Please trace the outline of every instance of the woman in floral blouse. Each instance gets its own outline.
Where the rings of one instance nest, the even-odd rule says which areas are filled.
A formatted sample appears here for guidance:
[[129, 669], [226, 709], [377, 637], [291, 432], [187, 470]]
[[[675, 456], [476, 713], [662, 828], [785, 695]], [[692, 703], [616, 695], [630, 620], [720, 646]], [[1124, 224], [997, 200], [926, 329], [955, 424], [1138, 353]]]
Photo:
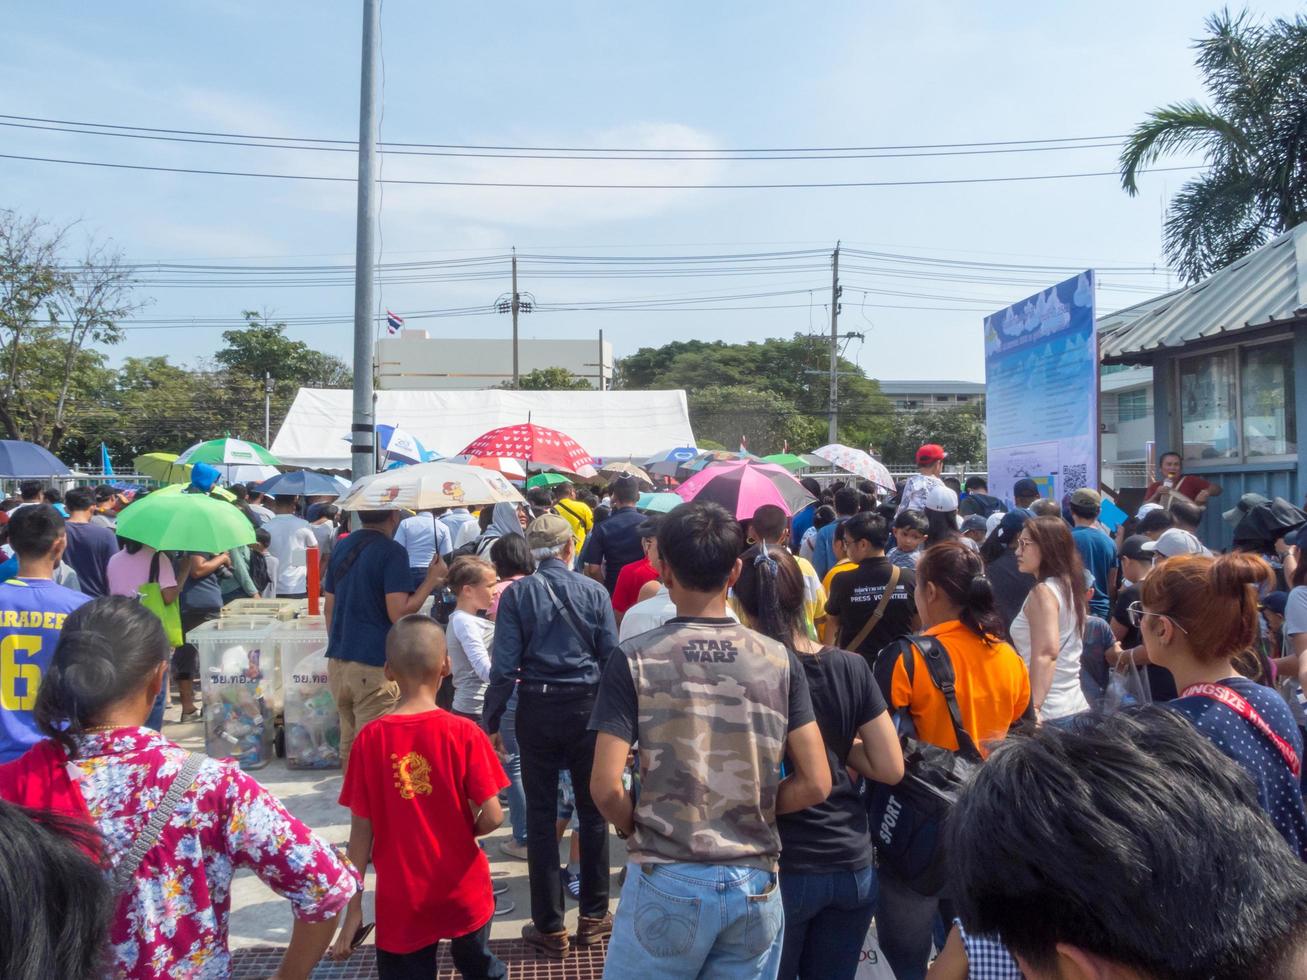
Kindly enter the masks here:
[[[231, 973], [227, 944], [231, 881], [237, 868], [247, 867], [291, 903], [296, 921], [276, 979], [307, 978], [331, 938], [336, 916], [361, 885], [354, 869], [250, 777], [232, 765], [206, 758], [124, 889], [110, 927], [106, 975], [118, 978], [223, 978]], [[84, 605], [67, 619], [51, 663], [41, 681], [33, 714], [49, 738], [0, 771], [0, 798], [89, 820], [103, 837], [103, 863], [110, 878], [138, 841], [175, 779], [186, 784], [189, 752], [143, 726], [162, 683], [169, 652], [160, 621], [131, 598], [105, 597]]]

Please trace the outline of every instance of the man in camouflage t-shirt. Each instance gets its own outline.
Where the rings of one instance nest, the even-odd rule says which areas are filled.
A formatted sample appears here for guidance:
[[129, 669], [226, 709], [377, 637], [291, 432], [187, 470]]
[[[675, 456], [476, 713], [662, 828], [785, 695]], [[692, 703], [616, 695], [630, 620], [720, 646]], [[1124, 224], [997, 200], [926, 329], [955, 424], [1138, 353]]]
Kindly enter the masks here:
[[[725, 593], [739, 573], [742, 531], [718, 504], [681, 505], [665, 517], [657, 537], [661, 572], [677, 610], [677, 619], [623, 643], [605, 668], [590, 727], [598, 733], [590, 788], [597, 807], [630, 842], [627, 875], [606, 960], [605, 976], [694, 976], [711, 967], [714, 977], [775, 977], [780, 962], [783, 916], [776, 875], [780, 845], [775, 816], [815, 805], [829, 794], [831, 774], [802, 669], [786, 647], [728, 618]], [[638, 743], [640, 766], [639, 801], [623, 788], [622, 777], [630, 748]]]

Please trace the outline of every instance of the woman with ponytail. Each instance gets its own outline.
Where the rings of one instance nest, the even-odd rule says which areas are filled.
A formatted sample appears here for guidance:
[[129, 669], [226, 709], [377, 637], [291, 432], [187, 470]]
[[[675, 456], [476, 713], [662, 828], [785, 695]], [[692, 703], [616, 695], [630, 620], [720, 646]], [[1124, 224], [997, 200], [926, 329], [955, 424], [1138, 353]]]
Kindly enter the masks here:
[[852, 980], [857, 970], [862, 944], [875, 909], [877, 885], [866, 810], [849, 767], [865, 777], [893, 785], [903, 777], [903, 756], [884, 702], [865, 659], [859, 655], [811, 641], [805, 625], [803, 575], [793, 556], [784, 547], [763, 545], [744, 565], [733, 591], [752, 628], [786, 645], [795, 655], [806, 676], [815, 716], [825, 743], [831, 767], [832, 788], [827, 800], [808, 809], [776, 818], [781, 840], [780, 877], [785, 925], [779, 980], [814, 977]]
[[[227, 932], [232, 877], [237, 868], [248, 868], [291, 902], [296, 921], [277, 978], [307, 978], [331, 939], [336, 917], [359, 887], [357, 872], [256, 782], [234, 766], [193, 754], [143, 726], [161, 688], [170, 651], [160, 620], [132, 598], [113, 596], [92, 601], [69, 615], [37, 694], [33, 715], [48, 738], [0, 770], [0, 798], [84, 821], [103, 837], [105, 873], [118, 893], [110, 929], [109, 961], [102, 975], [118, 979], [203, 974], [224, 977], [229, 971]], [[150, 819], [171, 801], [173, 809], [158, 828]]]
[[[915, 600], [925, 637], [934, 638], [946, 651], [954, 673], [955, 696], [964, 729], [983, 756], [1022, 719], [1032, 720], [1030, 679], [1024, 663], [1004, 637], [1006, 632], [979, 554], [958, 540], [929, 547], [916, 568]], [[875, 919], [881, 948], [898, 980], [919, 980], [926, 975], [936, 914], [952, 922], [952, 906], [946, 894], [924, 896], [882, 868], [880, 874], [881, 896]], [[948, 701], [934, 682], [917, 642], [902, 641], [880, 652], [875, 674], [891, 710], [909, 715], [919, 740], [956, 752], [961, 748], [952, 722]], [[912, 658], [911, 674], [905, 661]]]
[[1154, 568], [1142, 584], [1140, 600], [1129, 608], [1130, 619], [1140, 629], [1150, 662], [1166, 668], [1174, 677], [1180, 696], [1166, 705], [1186, 716], [1199, 732], [1245, 769], [1256, 785], [1259, 801], [1295, 853], [1307, 860], [1307, 819], [1301, 790], [1302, 738], [1291, 711], [1277, 692], [1239, 675], [1232, 662], [1251, 648], [1257, 636], [1259, 588], [1273, 580], [1273, 571], [1263, 559], [1250, 553], [1235, 553], [1214, 558], [1192, 554], [1170, 558]]

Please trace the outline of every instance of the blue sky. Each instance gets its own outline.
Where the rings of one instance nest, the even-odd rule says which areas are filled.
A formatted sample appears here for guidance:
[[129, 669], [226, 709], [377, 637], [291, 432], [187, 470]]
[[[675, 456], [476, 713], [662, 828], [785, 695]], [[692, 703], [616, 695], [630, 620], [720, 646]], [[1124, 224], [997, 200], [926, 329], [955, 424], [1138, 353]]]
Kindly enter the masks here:
[[[1212, 7], [1196, 2], [1061, 4], [886, 3], [424, 4], [391, 1], [384, 7], [385, 140], [427, 143], [652, 147], [873, 146], [1093, 136], [1126, 133], [1151, 107], [1202, 94], [1189, 46]], [[382, 214], [383, 262], [414, 261], [525, 251], [617, 256], [830, 248], [837, 238], [861, 248], [937, 258], [1066, 266], [1160, 265], [1160, 209], [1184, 173], [1147, 175], [1140, 198], [1129, 199], [1112, 177], [966, 185], [783, 190], [554, 190], [388, 186]], [[183, 4], [89, 5], [22, 3], [8, 8], [0, 84], [6, 114], [164, 128], [346, 139], [357, 135], [360, 3], [200, 0]], [[112, 238], [133, 261], [296, 265], [352, 262], [354, 189], [351, 185], [114, 170], [0, 160], [0, 204]], [[692, 337], [738, 341], [824, 329], [830, 272], [818, 270], [734, 279], [541, 279], [521, 282], [543, 303], [797, 291], [784, 297], [729, 303], [773, 309], [540, 313], [524, 319], [523, 336], [592, 337], [602, 328], [620, 356], [642, 346]], [[700, 183], [886, 180], [1067, 173], [1113, 169], [1115, 149], [916, 159], [774, 162], [524, 161], [388, 157], [387, 177], [611, 183]], [[1022, 283], [916, 280], [862, 270], [845, 276], [843, 328], [868, 335], [848, 350], [872, 376], [983, 378], [982, 316], [1066, 276], [1057, 272]], [[163, 352], [188, 363], [214, 352], [221, 330], [184, 326], [188, 317], [235, 317], [247, 307], [291, 318], [350, 314], [350, 285], [292, 288], [248, 285], [237, 288], [142, 288], [152, 304], [140, 315], [168, 328], [132, 330], [113, 358]], [[179, 167], [352, 175], [351, 154], [164, 143], [4, 128], [3, 153]], [[509, 287], [502, 281], [388, 284], [382, 303], [395, 312], [485, 306]], [[1115, 309], [1167, 288], [1167, 275], [1100, 275], [1099, 310]], [[438, 337], [508, 335], [508, 318], [491, 314], [413, 322]], [[328, 352], [349, 356], [350, 326], [293, 326], [291, 333]], [[1296, 5], [1269, 2], [1258, 9], [1268, 15], [1291, 14]]]

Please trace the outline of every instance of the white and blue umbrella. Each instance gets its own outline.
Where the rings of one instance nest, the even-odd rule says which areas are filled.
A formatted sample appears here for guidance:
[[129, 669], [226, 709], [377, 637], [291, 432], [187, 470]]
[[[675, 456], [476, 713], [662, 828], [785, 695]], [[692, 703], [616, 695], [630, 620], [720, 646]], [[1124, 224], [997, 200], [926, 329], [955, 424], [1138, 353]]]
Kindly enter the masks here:
[[696, 457], [698, 450], [694, 447], [678, 447], [666, 450], [649, 457], [645, 461], [645, 469], [649, 473], [674, 477], [678, 469], [683, 467]]

